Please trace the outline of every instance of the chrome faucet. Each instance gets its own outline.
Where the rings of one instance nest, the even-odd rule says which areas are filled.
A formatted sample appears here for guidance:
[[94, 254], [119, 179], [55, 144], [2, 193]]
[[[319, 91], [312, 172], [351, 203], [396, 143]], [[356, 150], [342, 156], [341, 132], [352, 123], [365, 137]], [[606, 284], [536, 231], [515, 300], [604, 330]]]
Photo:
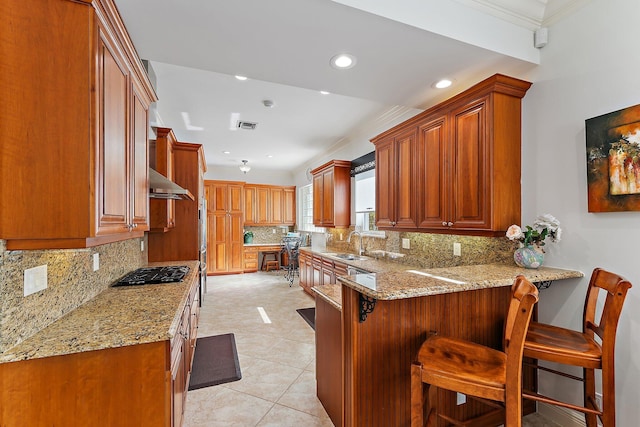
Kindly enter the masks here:
[[347, 243], [351, 243], [351, 236], [355, 234], [356, 235], [360, 237], [359, 242], [359, 249], [358, 254], [363, 257], [364, 253], [363, 242], [362, 237], [363, 237], [361, 232], [355, 230], [350, 232], [347, 238]]

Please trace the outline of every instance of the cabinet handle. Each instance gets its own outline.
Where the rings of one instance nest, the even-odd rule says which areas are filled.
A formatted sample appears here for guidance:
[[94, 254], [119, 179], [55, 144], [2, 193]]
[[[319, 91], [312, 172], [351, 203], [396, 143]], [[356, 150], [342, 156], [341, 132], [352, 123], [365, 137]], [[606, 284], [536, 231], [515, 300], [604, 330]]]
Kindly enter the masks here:
[[395, 226], [397, 224], [396, 221], [392, 221], [391, 224], [393, 226]]
[[443, 221], [442, 224], [443, 226], [447, 226], [447, 222], [445, 221]]
[[453, 222], [448, 222], [447, 225], [448, 226], [450, 227], [453, 226]]

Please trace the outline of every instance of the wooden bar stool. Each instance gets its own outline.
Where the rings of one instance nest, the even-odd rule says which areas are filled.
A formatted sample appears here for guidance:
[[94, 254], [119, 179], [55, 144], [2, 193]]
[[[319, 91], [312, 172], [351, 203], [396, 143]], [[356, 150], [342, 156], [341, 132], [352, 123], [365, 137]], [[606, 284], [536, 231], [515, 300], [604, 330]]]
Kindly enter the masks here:
[[[280, 267], [279, 254], [281, 253], [278, 251], [265, 251], [267, 252], [263, 252], [263, 256], [261, 266], [261, 270], [265, 270], [265, 268], [268, 268], [268, 263], [270, 262], [274, 262], [275, 260], [277, 267], [275, 268], [279, 269]], [[272, 255], [273, 259], [274, 260], [268, 260], [267, 257]], [[273, 265], [272, 263], [272, 269], [273, 267], [274, 263]]]
[[[433, 335], [423, 343], [411, 368], [411, 427], [423, 427], [425, 418], [429, 427], [439, 425], [438, 417], [456, 425], [470, 425], [474, 421], [481, 422], [499, 411], [505, 413], [505, 427], [521, 427], [522, 409], [521, 387], [522, 359], [524, 341], [534, 305], [538, 300], [538, 289], [522, 276], [518, 276], [511, 288], [512, 296], [505, 321], [503, 338], [504, 352], [461, 339]], [[488, 414], [481, 415], [477, 419], [460, 422], [438, 412], [437, 397], [437, 388], [460, 392], [497, 408]], [[425, 382], [428, 389], [427, 405], [425, 409]]]
[[[617, 275], [597, 267], [592, 274], [587, 291], [583, 315], [583, 328], [581, 332], [532, 321], [524, 345], [524, 357], [582, 367], [583, 377], [574, 376], [546, 367], [534, 364], [537, 369], [542, 370], [583, 382], [583, 406], [570, 404], [530, 391], [523, 391], [523, 397], [567, 408], [585, 413], [586, 425], [590, 427], [597, 427], [597, 417], [601, 419], [603, 427], [615, 427], [615, 381], [614, 356], [617, 325], [627, 292], [632, 286], [628, 281]], [[602, 409], [596, 404], [595, 387], [595, 369], [602, 370]], [[607, 294], [599, 321], [596, 321], [596, 304], [601, 291]], [[601, 342], [596, 341], [596, 335]]]

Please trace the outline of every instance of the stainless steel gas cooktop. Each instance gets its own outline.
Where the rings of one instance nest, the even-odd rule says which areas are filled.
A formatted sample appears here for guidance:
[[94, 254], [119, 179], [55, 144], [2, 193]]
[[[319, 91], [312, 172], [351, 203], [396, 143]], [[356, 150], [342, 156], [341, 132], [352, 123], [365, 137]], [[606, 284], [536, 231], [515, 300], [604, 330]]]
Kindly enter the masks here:
[[117, 281], [113, 286], [126, 286], [150, 284], [169, 283], [182, 281], [190, 269], [186, 266], [167, 266], [163, 267], [153, 267], [141, 268], [129, 273]]

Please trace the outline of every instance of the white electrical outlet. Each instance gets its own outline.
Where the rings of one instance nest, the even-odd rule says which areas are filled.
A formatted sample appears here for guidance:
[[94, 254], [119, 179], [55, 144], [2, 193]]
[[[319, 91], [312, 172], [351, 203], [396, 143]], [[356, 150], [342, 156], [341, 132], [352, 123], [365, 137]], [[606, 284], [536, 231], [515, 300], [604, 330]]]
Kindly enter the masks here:
[[94, 253], [92, 257], [93, 261], [93, 271], [95, 271], [99, 270], [99, 253]]
[[466, 395], [461, 393], [457, 393], [457, 405], [461, 405], [466, 403]]
[[276, 229], [274, 229], [276, 228], [272, 229], [272, 233], [275, 234], [276, 233]]
[[141, 240], [141, 252], [144, 252], [144, 240]]
[[453, 245], [453, 255], [456, 256], [461, 256], [461, 244], [457, 242], [454, 242]]
[[25, 297], [32, 294], [47, 288], [47, 264], [24, 270], [24, 295]]
[[405, 249], [410, 249], [410, 239], [404, 238], [402, 240], [402, 248]]

